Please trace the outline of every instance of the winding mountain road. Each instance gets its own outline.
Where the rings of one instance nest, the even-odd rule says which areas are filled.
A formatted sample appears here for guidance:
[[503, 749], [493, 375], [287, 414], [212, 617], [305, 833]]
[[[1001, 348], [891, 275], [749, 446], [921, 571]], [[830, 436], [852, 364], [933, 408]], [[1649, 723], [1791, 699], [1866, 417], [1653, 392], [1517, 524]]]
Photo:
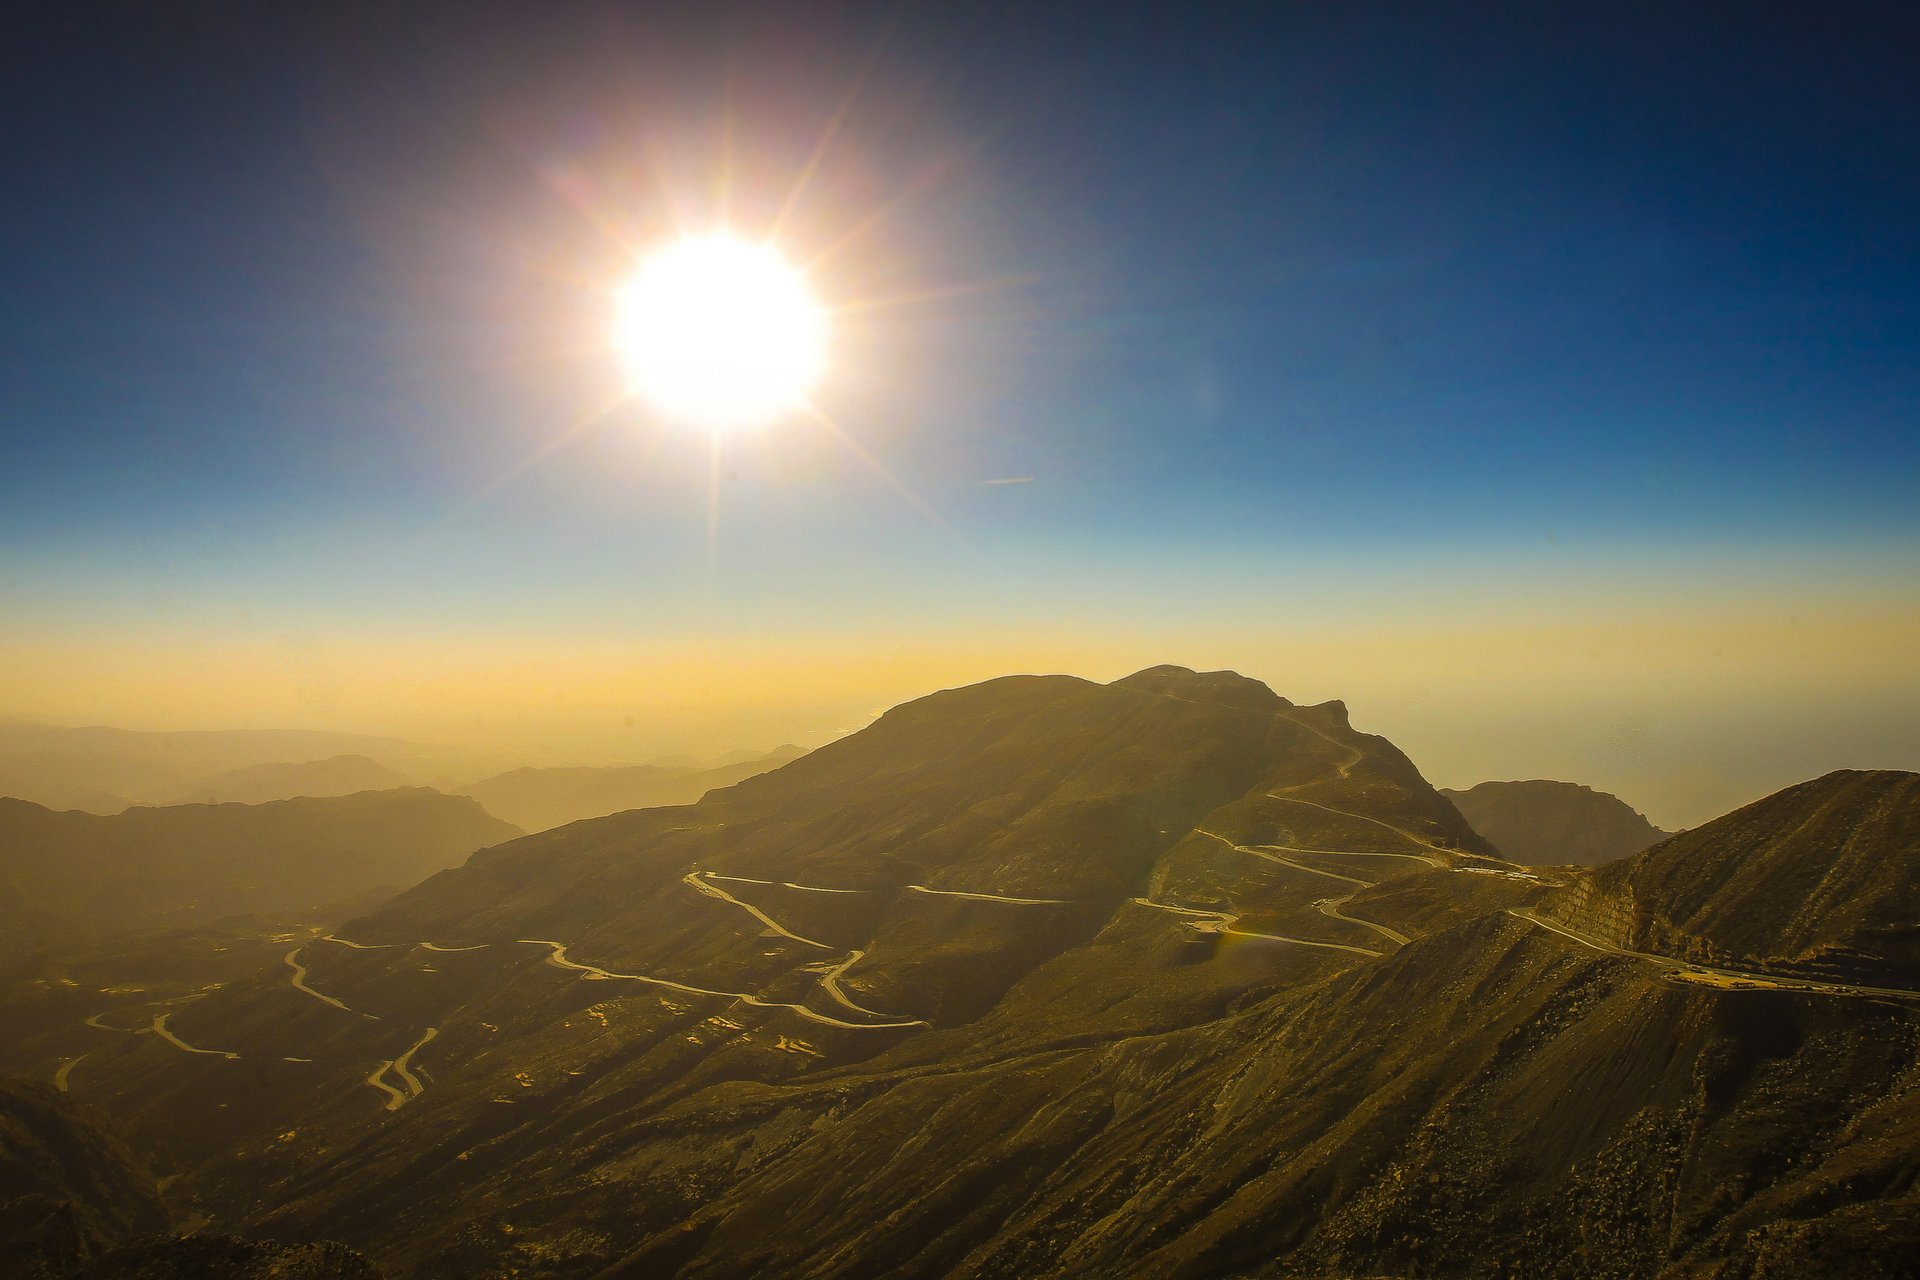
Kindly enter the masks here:
[[[719, 877], [714, 874], [696, 871], [683, 878], [683, 882], [705, 894], [739, 907], [779, 935], [804, 944], [827, 950], [840, 949], [795, 933], [756, 906], [743, 901], [710, 883], [710, 879], [723, 878], [742, 883], [773, 884], [768, 881], [756, 881], [741, 877]], [[863, 949], [854, 949], [838, 964], [819, 970], [821, 987], [831, 999], [843, 1007], [871, 1018], [892, 1019], [893, 1015], [861, 1005], [846, 994], [840, 984], [842, 976], [868, 953]], [[822, 892], [865, 892], [820, 889], [780, 882], [784, 887]], [[932, 1025], [922, 1020], [917, 1020], [920, 1025]]]
[[408, 1095], [386, 1082], [385, 1077], [386, 1073], [393, 1065], [391, 1060], [381, 1061], [370, 1075], [366, 1077], [365, 1082], [388, 1095], [384, 1110], [390, 1111], [396, 1110], [407, 1101]]
[[1364, 887], [1372, 887], [1374, 882], [1312, 866], [1287, 857], [1285, 853], [1325, 853], [1331, 851], [1274, 845], [1252, 846], [1241, 845], [1215, 833], [1196, 828], [1196, 833], [1215, 839], [1235, 850], [1288, 868]]
[[920, 885], [907, 885], [905, 890], [928, 895], [946, 896], [1016, 905], [1066, 905], [1079, 901], [1074, 899], [1020, 897], [981, 892], [938, 889]]
[[[845, 1008], [873, 1018], [888, 1018], [892, 1015], [863, 1006], [845, 994], [839, 983], [847, 971], [865, 957], [867, 953], [864, 949], [855, 949], [845, 959], [821, 973], [820, 985], [830, 998]], [[932, 1026], [930, 1022], [919, 1020], [919, 1025]]]
[[84, 1025], [103, 1030], [116, 1031], [131, 1034], [146, 1034], [151, 1028], [129, 1028], [113, 1026], [100, 1021], [107, 1011], [90, 1015], [84, 1019]]
[[704, 895], [732, 905], [745, 911], [778, 935], [803, 944], [830, 951], [841, 950], [832, 945], [799, 935], [778, 922], [759, 908], [736, 897], [708, 880], [706, 872], [694, 871], [683, 877], [683, 882]]
[[[1365, 815], [1353, 814], [1285, 793], [1324, 783], [1324, 777], [1266, 793], [1268, 798], [1309, 806], [1334, 815], [1352, 818], [1379, 826], [1427, 851], [1420, 854], [1377, 853], [1358, 851], [1311, 849], [1277, 845], [1245, 846], [1199, 827], [1194, 832], [1224, 843], [1232, 849], [1299, 871], [1335, 879], [1364, 888], [1375, 883], [1303, 863], [1284, 855], [1294, 853], [1346, 856], [1402, 857], [1445, 869], [1452, 864], [1439, 854], [1446, 851], [1400, 828]], [[1223, 913], [1199, 911], [1135, 897], [1134, 902], [1157, 909], [1219, 920], [1219, 931], [1317, 946], [1331, 947], [1376, 957], [1383, 953], [1366, 948], [1233, 930], [1230, 925], [1240, 917]], [[1337, 739], [1323, 729], [1302, 719], [1290, 705], [1274, 713], [1275, 719], [1284, 719], [1314, 734], [1344, 753], [1345, 758], [1333, 766], [1335, 778], [1346, 780], [1365, 754], [1357, 747]], [[1373, 921], [1345, 914], [1339, 909], [1355, 895], [1350, 893], [1341, 897], [1317, 900], [1313, 905], [1325, 916], [1371, 930], [1401, 946], [1411, 941], [1406, 935]], [[1160, 695], [1179, 701], [1194, 701], [1167, 694]]]
[[69, 1092], [69, 1078], [75, 1066], [89, 1055], [84, 1053], [73, 1058], [63, 1061], [53, 1077], [54, 1088], [63, 1093]]
[[[390, 1112], [397, 1110], [409, 1100], [423, 1093], [424, 1086], [408, 1065], [414, 1054], [438, 1035], [438, 1028], [429, 1027], [408, 1049], [396, 1058], [380, 1062], [364, 1082], [388, 1095], [383, 1109]], [[388, 1083], [385, 1078], [389, 1070], [393, 1072], [406, 1088], [404, 1092]]]
[[848, 894], [855, 895], [879, 892], [877, 889], [834, 888], [771, 880], [712, 872], [697, 873], [708, 880], [722, 880], [735, 883], [755, 884], [770, 887], [781, 887], [801, 891], [826, 894]]
[[1355, 895], [1349, 894], [1341, 897], [1316, 900], [1313, 904], [1320, 913], [1330, 918], [1361, 926], [1389, 939], [1397, 945], [1404, 946], [1411, 942], [1411, 938], [1385, 925], [1366, 919], [1345, 914], [1339, 909]]
[[731, 999], [755, 1007], [789, 1010], [816, 1023], [852, 1030], [879, 1030], [932, 1025], [923, 1019], [893, 1020], [882, 1022], [852, 1022], [816, 1012], [802, 1004], [768, 1000], [753, 993], [709, 989], [649, 975], [621, 973], [567, 959], [567, 944], [545, 939], [519, 939], [522, 944], [547, 946], [552, 950], [546, 962], [554, 967], [581, 972], [590, 979], [636, 981], [677, 990], [689, 994]]
[[392, 1062], [392, 1068], [397, 1076], [406, 1084], [410, 1096], [418, 1096], [423, 1090], [422, 1084], [407, 1066], [414, 1054], [437, 1036], [439, 1028], [429, 1027], [414, 1044]]
[[[681, 879], [712, 898], [725, 898], [735, 906], [753, 912], [771, 929], [798, 942], [811, 942], [816, 946], [826, 946], [826, 942], [819, 942], [788, 931], [751, 906], [718, 888], [712, 881], [729, 881], [735, 885], [763, 885], [785, 889], [796, 889], [813, 894], [870, 894], [894, 891], [890, 889], [830, 889], [824, 885], [796, 885], [791, 881], [763, 881], [749, 875], [721, 875], [716, 871], [692, 871]], [[1084, 898], [1017, 898], [1011, 894], [991, 894], [970, 889], [934, 889], [929, 885], [900, 885], [900, 890], [917, 894], [932, 894], [938, 898], [972, 898], [977, 902], [1005, 902], [1010, 906], [1071, 906]]]
[[[1284, 856], [1280, 851], [1314, 854], [1338, 854], [1342, 851], [1297, 848], [1288, 846], [1245, 846], [1204, 828], [1195, 828], [1194, 832], [1227, 845], [1234, 850], [1267, 860], [1293, 869], [1342, 881], [1362, 888], [1373, 887], [1376, 883], [1305, 864]], [[1340, 897], [1316, 900], [1313, 904], [1322, 915], [1367, 929], [1401, 946], [1408, 944], [1411, 938], [1383, 924], [1344, 913], [1339, 909], [1355, 895], [1349, 893]], [[1380, 952], [1350, 947], [1346, 949], [1378, 956]]]
[[[1265, 793], [1269, 798], [1310, 806], [1331, 814], [1351, 818], [1378, 826], [1430, 852], [1422, 855], [1378, 855], [1418, 857], [1436, 867], [1447, 868], [1452, 865], [1448, 858], [1440, 855], [1456, 855], [1458, 851], [1437, 845], [1409, 831], [1378, 819], [1337, 809], [1293, 796], [1286, 793], [1322, 784], [1326, 779], [1317, 778]], [[1366, 755], [1351, 743], [1342, 741], [1298, 715], [1299, 708], [1289, 705], [1272, 713], [1274, 719], [1284, 719], [1312, 733], [1343, 752], [1346, 758], [1334, 766], [1334, 775], [1341, 780], [1349, 778], [1352, 770]], [[1207, 703], [1152, 690], [1134, 690], [1141, 693], [1195, 705], [1230, 709], [1227, 704]], [[1360, 851], [1329, 851], [1311, 851], [1356, 854]]]
[[283, 962], [292, 970], [291, 983], [295, 989], [337, 1009], [371, 1019], [378, 1020], [377, 1016], [353, 1009], [337, 998], [317, 991], [307, 984], [305, 980], [308, 970], [298, 962], [299, 953], [304, 948], [296, 947], [283, 958]]
[[150, 1030], [166, 1042], [183, 1051], [191, 1054], [220, 1057], [230, 1060], [237, 1060], [242, 1057], [238, 1052], [198, 1048], [182, 1040], [167, 1028], [166, 1024], [173, 1015], [173, 1011], [154, 1015]]
[[[1343, 780], [1349, 777], [1352, 768], [1364, 758], [1364, 753], [1350, 744], [1342, 742], [1318, 727], [1300, 719], [1286, 710], [1275, 713], [1276, 718], [1285, 719], [1315, 734], [1332, 745], [1347, 753], [1348, 758], [1335, 767], [1337, 776]], [[1282, 788], [1289, 790], [1315, 784], [1320, 780], [1316, 779], [1307, 783], [1297, 784], [1296, 788]]]
[[1268, 798], [1314, 808], [1327, 813], [1367, 823], [1385, 830], [1423, 849], [1431, 851], [1423, 858], [1431, 865], [1446, 869], [1451, 863], [1438, 855], [1445, 853], [1449, 854], [1457, 852], [1434, 844], [1403, 828], [1376, 818], [1333, 808], [1326, 805], [1277, 792], [1268, 792]]
[[1193, 926], [1225, 936], [1242, 937], [1349, 952], [1374, 957], [1383, 955], [1379, 951], [1357, 946], [1296, 937], [1288, 935], [1278, 935], [1234, 928], [1234, 924], [1243, 917], [1236, 914], [1181, 906], [1159, 902], [1143, 897], [1134, 897], [1129, 901], [1142, 906], [1207, 922], [1212, 926], [1197, 924]]
[[1617, 957], [1632, 959], [1655, 965], [1680, 980], [1727, 989], [1744, 990], [1756, 989], [1792, 991], [1837, 996], [1920, 1001], [1920, 991], [1788, 977], [1759, 971], [1710, 966], [1626, 948], [1541, 916], [1529, 909], [1511, 907], [1507, 914], [1592, 950]]

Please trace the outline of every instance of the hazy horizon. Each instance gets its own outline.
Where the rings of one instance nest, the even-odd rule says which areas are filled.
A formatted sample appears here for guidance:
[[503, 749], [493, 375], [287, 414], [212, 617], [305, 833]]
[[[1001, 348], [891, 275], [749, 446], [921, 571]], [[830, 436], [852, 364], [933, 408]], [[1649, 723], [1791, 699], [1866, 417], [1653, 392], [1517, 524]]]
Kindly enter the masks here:
[[[1299, 704], [1344, 700], [1356, 728], [1394, 741], [1436, 786], [1464, 788], [1480, 781], [1549, 777], [1616, 793], [1666, 829], [1693, 826], [1794, 782], [1841, 768], [1910, 768], [1920, 763], [1920, 683], [1905, 660], [1920, 614], [1840, 615], [1734, 615], [1715, 627], [1676, 617], [1635, 625], [1519, 619], [1502, 626], [1436, 626], [1432, 631], [1323, 629], [1288, 643], [1269, 637], [1195, 642], [997, 637], [934, 652], [886, 651], [850, 667], [846, 637], [815, 637], [810, 647], [696, 644], [637, 662], [615, 645], [590, 649], [480, 641], [365, 650], [283, 641], [213, 651], [195, 646], [199, 669], [158, 673], [139, 665], [173, 656], [157, 645], [135, 653], [47, 652], [8, 671], [34, 670], [42, 699], [0, 674], [9, 714], [47, 724], [100, 724], [141, 730], [306, 729], [388, 736], [489, 753], [536, 765], [629, 763], [676, 753], [702, 757], [793, 743], [809, 749], [862, 728], [886, 708], [937, 690], [1013, 674], [1069, 674], [1104, 683], [1164, 661], [1201, 670], [1232, 668]], [[463, 691], [497, 686], [512, 677], [515, 696], [475, 707]], [[60, 678], [89, 687], [91, 701], [71, 697]]]
[[[1901, 47], [1811, 23], [1738, 24], [1651, 9], [1626, 26], [1572, 12], [1550, 23], [1398, 10], [1278, 11], [1227, 43], [1207, 23], [1109, 16], [1096, 43], [1070, 13], [758, 13], [734, 21], [589, 5], [565, 22], [506, 7], [445, 42], [411, 40], [409, 19], [288, 9], [206, 24], [147, 13], [100, 30], [35, 26], [4, 133], [15, 173], [58, 197], [10, 205], [6, 380], [0, 406], [15, 443], [0, 488], [0, 714], [148, 728], [296, 726], [398, 735], [564, 763], [826, 740], [929, 690], [1033, 670], [1109, 679], [1158, 662], [1245, 672], [1299, 703], [1339, 698], [1443, 785], [1550, 775], [1617, 792], [1665, 826], [1692, 825], [1788, 783], [1841, 767], [1920, 767], [1920, 529], [1914, 502], [1918, 265], [1903, 247], [1920, 207], [1914, 168], [1884, 162]], [[611, 333], [621, 284], [660, 243], [719, 229], [766, 235], [799, 265], [831, 321], [825, 368], [804, 409], [744, 430], [691, 427], [636, 390]]]

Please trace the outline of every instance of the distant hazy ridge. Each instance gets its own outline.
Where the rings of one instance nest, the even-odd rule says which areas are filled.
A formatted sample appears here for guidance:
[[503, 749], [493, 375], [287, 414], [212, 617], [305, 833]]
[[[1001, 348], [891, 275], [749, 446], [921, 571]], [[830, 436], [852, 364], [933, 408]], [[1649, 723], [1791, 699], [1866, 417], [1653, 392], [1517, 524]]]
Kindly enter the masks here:
[[461, 861], [476, 849], [521, 835], [519, 828], [486, 814], [474, 800], [411, 788], [249, 805], [234, 804], [136, 808], [112, 816], [53, 811], [25, 801], [0, 797], [0, 915], [5, 916], [0, 962], [11, 962], [48, 943], [105, 938], [132, 928], [193, 924], [237, 913], [311, 909], [384, 886], [398, 889]]

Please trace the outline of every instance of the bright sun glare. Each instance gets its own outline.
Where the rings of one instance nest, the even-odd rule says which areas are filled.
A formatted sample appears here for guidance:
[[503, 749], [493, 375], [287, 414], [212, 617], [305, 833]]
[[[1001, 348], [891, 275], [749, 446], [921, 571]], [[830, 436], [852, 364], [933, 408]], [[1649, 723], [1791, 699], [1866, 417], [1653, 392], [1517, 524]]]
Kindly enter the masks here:
[[824, 369], [828, 320], [800, 273], [772, 247], [722, 233], [684, 239], [652, 254], [620, 293], [616, 337], [637, 391], [668, 416], [717, 431], [762, 425], [803, 405]]

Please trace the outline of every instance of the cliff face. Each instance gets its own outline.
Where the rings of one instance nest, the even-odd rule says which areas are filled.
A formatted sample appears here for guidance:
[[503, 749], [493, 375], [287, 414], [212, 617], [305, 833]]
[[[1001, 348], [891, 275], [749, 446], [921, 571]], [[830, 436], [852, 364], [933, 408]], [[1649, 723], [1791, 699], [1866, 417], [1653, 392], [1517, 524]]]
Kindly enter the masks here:
[[1920, 863], [1920, 775], [1897, 771], [1839, 771], [1775, 794], [1594, 873], [1587, 909], [1632, 921], [1633, 938], [1647, 950], [1711, 954], [1765, 967], [1787, 968], [1901, 985], [1920, 969], [1920, 921], [1914, 914], [1914, 867]]
[[1473, 828], [1514, 861], [1535, 865], [1599, 865], [1640, 852], [1668, 836], [1617, 797], [1573, 783], [1540, 780], [1509, 782], [1484, 782], [1464, 791], [1442, 790]]
[[[1589, 936], [1625, 950], [1651, 953], [1706, 965], [1735, 966], [1754, 961], [1676, 924], [1658, 902], [1642, 896], [1629, 881], [1586, 877], [1546, 901], [1539, 910], [1542, 915], [1561, 922]], [[1770, 967], [1787, 971], [1793, 968], [1775, 961]]]

